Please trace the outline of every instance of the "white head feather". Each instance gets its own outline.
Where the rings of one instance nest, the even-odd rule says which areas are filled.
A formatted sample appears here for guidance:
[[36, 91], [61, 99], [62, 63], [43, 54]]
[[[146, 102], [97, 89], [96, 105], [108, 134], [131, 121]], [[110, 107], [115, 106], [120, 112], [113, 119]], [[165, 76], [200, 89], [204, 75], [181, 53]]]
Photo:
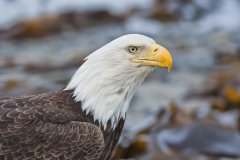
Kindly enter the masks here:
[[[101, 48], [97, 50], [88, 56], [85, 61], [72, 78], [65, 90], [74, 90], [75, 101], [81, 101], [82, 105], [82, 109], [89, 113], [93, 115], [94, 119], [99, 121], [102, 126], [106, 127], [108, 121], [112, 121], [111, 122], [114, 127], [120, 118], [125, 118], [126, 112], [128, 110], [129, 104], [137, 87], [141, 84], [147, 75], [152, 71], [153, 71], [153, 67], [141, 66], [137, 63], [132, 62], [129, 60], [137, 55], [131, 54], [128, 51], [128, 46], [148, 46], [156, 43], [154, 40], [148, 37], [142, 35], [136, 34], [130, 34], [118, 38], [107, 44]], [[144, 49], [139, 53], [140, 54], [144, 54]]]

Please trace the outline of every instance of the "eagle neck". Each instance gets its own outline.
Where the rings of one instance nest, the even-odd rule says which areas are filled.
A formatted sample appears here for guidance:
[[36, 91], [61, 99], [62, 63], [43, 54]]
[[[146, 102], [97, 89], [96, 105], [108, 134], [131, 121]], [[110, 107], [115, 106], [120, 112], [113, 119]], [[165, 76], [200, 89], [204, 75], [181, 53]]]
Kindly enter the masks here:
[[135, 92], [137, 87], [142, 83], [145, 78], [152, 70], [148, 68], [142, 67], [136, 68], [136, 66], [129, 66], [129, 61], [127, 64], [121, 63], [116, 64], [109, 67], [109, 64], [100, 63], [96, 62], [94, 63], [88, 60], [77, 70], [77, 71], [70, 81], [68, 85], [64, 90], [74, 90], [73, 95], [76, 102], [81, 102], [82, 106], [82, 110], [89, 114], [93, 114], [94, 121], [98, 121], [105, 129], [110, 121], [114, 130], [120, 119], [125, 119], [128, 108], [131, 100]]

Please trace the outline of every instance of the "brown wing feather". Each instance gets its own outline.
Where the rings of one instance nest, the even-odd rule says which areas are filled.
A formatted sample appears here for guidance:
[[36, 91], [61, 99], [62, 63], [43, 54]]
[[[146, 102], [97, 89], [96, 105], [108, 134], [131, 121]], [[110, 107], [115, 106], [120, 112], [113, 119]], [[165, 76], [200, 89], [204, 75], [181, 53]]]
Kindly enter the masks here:
[[82, 113], [78, 113], [76, 108], [76, 104], [68, 104], [74, 101], [68, 99], [72, 97], [66, 93], [50, 92], [52, 93], [43, 94], [36, 96], [32, 96], [17, 98], [4, 99], [0, 100], [0, 159], [32, 159], [67, 159], [90, 160], [98, 160], [102, 153], [104, 146], [104, 138], [101, 130], [97, 125], [89, 123], [88, 119], [83, 117]]

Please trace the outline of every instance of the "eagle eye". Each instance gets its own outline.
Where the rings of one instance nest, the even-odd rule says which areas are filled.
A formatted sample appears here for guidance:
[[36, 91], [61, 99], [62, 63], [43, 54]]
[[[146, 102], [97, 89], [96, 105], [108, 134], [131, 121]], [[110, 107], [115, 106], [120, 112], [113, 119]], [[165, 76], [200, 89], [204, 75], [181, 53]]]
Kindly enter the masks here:
[[140, 47], [136, 46], [129, 46], [128, 50], [130, 54], [131, 53], [136, 53], [140, 51]]

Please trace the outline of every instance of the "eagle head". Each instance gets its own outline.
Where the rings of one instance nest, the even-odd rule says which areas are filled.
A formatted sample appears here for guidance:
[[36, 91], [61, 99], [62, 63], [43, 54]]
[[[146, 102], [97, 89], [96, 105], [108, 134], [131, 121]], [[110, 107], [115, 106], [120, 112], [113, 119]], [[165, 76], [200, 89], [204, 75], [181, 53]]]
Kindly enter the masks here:
[[87, 57], [82, 65], [73, 76], [65, 90], [74, 90], [74, 96], [76, 101], [81, 101], [82, 107], [88, 114], [92, 114], [95, 120], [105, 127], [109, 121], [110, 121], [114, 128], [119, 119], [124, 118], [130, 102], [137, 87], [141, 84], [148, 74], [152, 72], [156, 67], [167, 68], [169, 72], [172, 67], [172, 59], [169, 51], [157, 43], [152, 39], [146, 36], [138, 34], [130, 34], [119, 37], [92, 53]]

